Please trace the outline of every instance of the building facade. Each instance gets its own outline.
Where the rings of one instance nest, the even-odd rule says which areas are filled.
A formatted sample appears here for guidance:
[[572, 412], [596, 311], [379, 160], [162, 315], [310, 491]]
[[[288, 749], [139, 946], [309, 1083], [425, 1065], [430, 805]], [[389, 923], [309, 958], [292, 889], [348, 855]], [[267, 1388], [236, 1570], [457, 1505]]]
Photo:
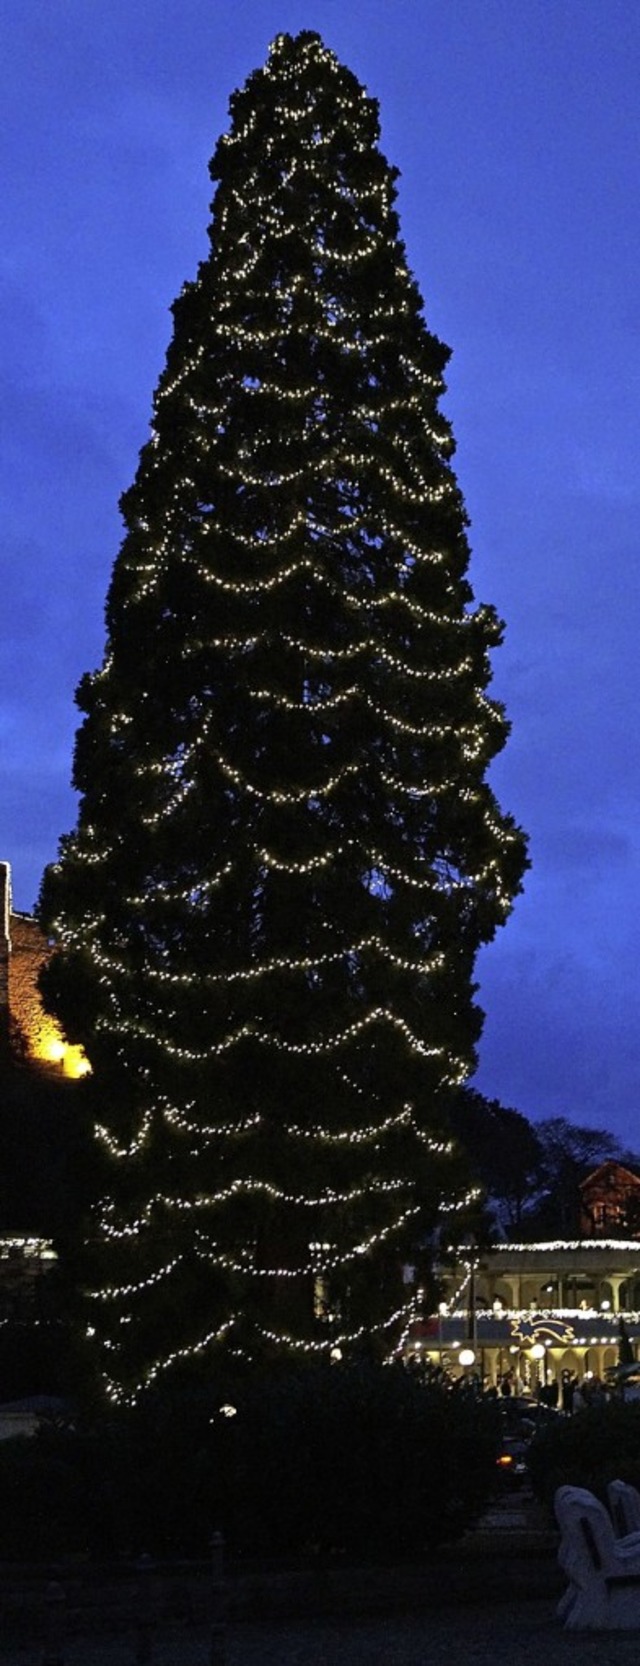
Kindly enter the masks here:
[[605, 1379], [609, 1369], [618, 1362], [621, 1321], [636, 1358], [640, 1358], [640, 1239], [605, 1237], [593, 1235], [573, 1241], [501, 1244], [482, 1253], [468, 1246], [455, 1266], [439, 1268], [442, 1296], [437, 1313], [417, 1327], [411, 1341], [415, 1352], [459, 1376], [472, 1369], [489, 1386], [498, 1385], [509, 1371], [527, 1391], [561, 1382], [564, 1374]]

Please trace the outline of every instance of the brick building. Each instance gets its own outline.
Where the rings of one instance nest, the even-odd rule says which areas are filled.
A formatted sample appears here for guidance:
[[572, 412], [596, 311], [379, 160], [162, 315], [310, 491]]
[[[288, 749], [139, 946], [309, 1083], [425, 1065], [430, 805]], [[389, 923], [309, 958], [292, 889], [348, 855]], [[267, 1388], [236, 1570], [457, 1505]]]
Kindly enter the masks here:
[[48, 943], [36, 920], [30, 915], [14, 911], [12, 904], [11, 871], [9, 862], [0, 862], [0, 1025], [4, 1040], [17, 1055], [35, 1067], [75, 1077], [85, 1074], [89, 1067], [81, 1049], [67, 1043], [56, 1021], [44, 1011], [38, 988], [38, 975], [50, 952]]
[[640, 1237], [640, 1178], [623, 1164], [610, 1160], [601, 1165], [587, 1177], [580, 1187], [581, 1200], [581, 1232], [588, 1236], [605, 1237], [623, 1232], [631, 1238]]

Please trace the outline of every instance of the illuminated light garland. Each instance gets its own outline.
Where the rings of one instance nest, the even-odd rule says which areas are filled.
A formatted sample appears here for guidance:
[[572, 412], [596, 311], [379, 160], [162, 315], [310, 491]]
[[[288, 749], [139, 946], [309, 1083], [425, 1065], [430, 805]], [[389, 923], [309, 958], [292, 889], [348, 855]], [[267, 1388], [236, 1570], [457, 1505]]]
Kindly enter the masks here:
[[33, 1236], [3, 1234], [0, 1238], [0, 1259], [6, 1259], [17, 1249], [22, 1250], [28, 1258], [35, 1257], [42, 1260], [53, 1260], [57, 1258], [50, 1239]]
[[449, 741], [454, 740], [460, 744], [461, 750], [473, 756], [477, 756], [485, 742], [484, 731], [478, 726], [474, 728], [469, 726], [439, 723], [432, 721], [417, 726], [395, 716], [369, 698], [367, 705], [382, 722], [404, 734], [417, 738], [432, 739]]
[[[475, 622], [477, 614], [464, 614], [460, 618], [426, 608], [405, 591], [360, 598], [348, 592], [343, 594], [328, 574], [324, 573], [310, 557], [301, 558], [265, 578], [241, 581], [225, 579], [209, 567], [195, 562], [192, 555], [188, 564], [194, 568], [202, 584], [213, 585], [227, 593], [248, 596], [270, 592], [306, 571], [312, 573], [316, 582], [324, 584], [348, 606], [372, 611], [376, 606], [403, 605], [416, 621], [459, 629], [467, 628]], [[220, 537], [262, 557], [271, 549], [279, 555], [284, 539], [298, 537], [305, 526], [315, 539], [323, 538], [342, 543], [346, 537], [350, 543], [356, 533], [367, 527], [367, 514], [340, 519], [333, 528], [321, 527], [310, 518], [298, 513], [283, 533], [275, 528], [271, 536], [250, 537], [211, 519], [197, 519], [197, 530], [203, 538]], [[147, 599], [159, 586], [163, 577], [160, 557], [172, 554], [171, 538], [168, 532], [158, 549], [158, 559], [152, 566], [136, 568], [137, 590], [130, 600]], [[399, 542], [411, 553], [413, 560], [439, 565], [445, 560], [441, 552], [431, 551], [412, 545], [405, 535], [388, 522], [384, 532], [388, 542]], [[251, 483], [240, 477], [243, 487]]]
[[[379, 405], [359, 404], [357, 414], [364, 423], [378, 423], [382, 415], [388, 417], [390, 413], [414, 411], [420, 418], [422, 439], [425, 435], [440, 446], [453, 442], [448, 424], [434, 420], [433, 413], [425, 408], [424, 400], [419, 394], [407, 394], [402, 397], [386, 399]], [[316, 385], [303, 383], [294, 388], [281, 381], [269, 381], [267, 374], [263, 373], [250, 385], [243, 385], [242, 391], [250, 400], [263, 398], [271, 402], [315, 408], [324, 398], [323, 390]], [[203, 419], [223, 419], [226, 414], [225, 403], [202, 402], [187, 394], [186, 401], [190, 409]], [[292, 529], [302, 524], [313, 524], [308, 509], [295, 512], [291, 525]], [[149, 523], [141, 519], [138, 525], [149, 531]], [[231, 536], [240, 538], [241, 534], [236, 529], [230, 528]], [[253, 546], [257, 540], [247, 539]], [[282, 536], [291, 536], [289, 531]]]
[[172, 815], [185, 801], [196, 785], [195, 779], [191, 779], [182, 783], [181, 787], [157, 810], [140, 814], [140, 824], [145, 827], [155, 827], [159, 819]]
[[315, 1197], [305, 1193], [291, 1194], [271, 1182], [262, 1179], [246, 1177], [235, 1180], [214, 1194], [196, 1194], [189, 1200], [159, 1193], [145, 1205], [141, 1215], [121, 1228], [110, 1227], [105, 1217], [114, 1213], [115, 1205], [108, 1200], [103, 1206], [102, 1228], [110, 1236], [129, 1236], [138, 1233], [149, 1221], [156, 1208], [184, 1213], [193, 1210], [210, 1210], [237, 1198], [256, 1194], [268, 1197], [270, 1201], [305, 1209], [322, 1209], [350, 1204], [374, 1196], [390, 1196], [406, 1190], [410, 1182], [402, 1178], [384, 1180], [371, 1177], [365, 1185], [342, 1191], [327, 1187]]
[[[610, 1330], [606, 1341], [611, 1342], [618, 1328], [621, 1311], [613, 1309], [607, 1312], [593, 1306], [587, 1308], [563, 1306], [551, 1308], [535, 1307], [535, 1319], [579, 1319], [583, 1324], [588, 1320], [592, 1322], [597, 1321], [599, 1325], [610, 1325]], [[531, 1319], [533, 1309], [529, 1307], [525, 1309], [512, 1307], [504, 1302], [503, 1307], [505, 1314], [522, 1322]], [[626, 1324], [640, 1324], [640, 1312], [624, 1308], [622, 1315]], [[492, 1316], [493, 1310], [487, 1310], [487, 1316]]]
[[[257, 853], [259, 861], [268, 869], [276, 872], [294, 875], [305, 875], [325, 869], [333, 864], [344, 852], [347, 847], [338, 847], [334, 850], [330, 849], [313, 857], [309, 857], [306, 861], [285, 861], [276, 857], [273, 853], [264, 848]], [[342, 958], [341, 955], [334, 958]], [[317, 960], [314, 965], [318, 964]]]
[[[412, 666], [393, 655], [374, 638], [361, 639], [343, 650], [330, 646], [321, 647], [301, 641], [282, 631], [278, 639], [283, 646], [293, 649], [307, 660], [317, 660], [327, 664], [346, 662], [364, 655], [380, 661], [404, 677], [420, 681], [446, 683], [465, 676], [473, 671], [473, 660], [467, 656], [452, 667], [444, 667], [437, 670]], [[268, 639], [250, 635], [246, 637], [231, 636], [226, 638], [211, 637], [206, 642], [196, 638], [185, 645], [184, 657], [200, 655], [205, 648], [213, 648], [228, 652], [250, 653]]]
[[[263, 1340], [285, 1347], [292, 1352], [313, 1355], [330, 1355], [338, 1348], [352, 1348], [366, 1333], [382, 1334], [413, 1316], [415, 1309], [415, 1296], [410, 1301], [383, 1320], [370, 1326], [363, 1325], [354, 1330], [331, 1335], [322, 1341], [306, 1341], [256, 1325], [256, 1332]], [[173, 1351], [164, 1358], [156, 1360], [131, 1389], [127, 1390], [103, 1372], [103, 1380], [107, 1394], [113, 1404], [134, 1404], [140, 1394], [177, 1361], [195, 1357], [216, 1343], [227, 1339], [231, 1330], [238, 1324], [238, 1316], [234, 1315], [195, 1343]]]
[[166, 1370], [178, 1361], [196, 1357], [214, 1344], [223, 1341], [238, 1322], [237, 1314], [232, 1317], [194, 1343], [174, 1350], [162, 1359], [156, 1361], [131, 1389], [127, 1391], [118, 1383], [103, 1373], [103, 1380], [108, 1397], [114, 1404], [134, 1404], [139, 1394], [159, 1377]]
[[167, 1265], [150, 1274], [143, 1280], [116, 1287], [107, 1287], [97, 1290], [90, 1290], [86, 1292], [88, 1299], [103, 1303], [107, 1303], [137, 1295], [147, 1290], [167, 1278], [182, 1262], [184, 1258], [181, 1254], [171, 1260]]
[[276, 1332], [258, 1324], [256, 1328], [263, 1339], [296, 1352], [315, 1354], [330, 1353], [337, 1348], [350, 1348], [366, 1334], [378, 1334], [383, 1333], [399, 1323], [413, 1310], [415, 1297], [382, 1321], [368, 1325], [361, 1325], [355, 1330], [332, 1335], [322, 1341], [312, 1341], [296, 1338], [284, 1333]]
[[[341, 251], [326, 242], [310, 242], [309, 253], [314, 256], [329, 276], [332, 267], [353, 266], [368, 261], [379, 252], [381, 242], [386, 241], [386, 228], [368, 234], [367, 238], [349, 251]], [[273, 243], [287, 240], [287, 229], [281, 225], [278, 216], [264, 209], [261, 217], [263, 222], [262, 231], [263, 241], [240, 262], [236, 261], [231, 274], [234, 283], [243, 283], [261, 264], [265, 257], [269, 259]], [[249, 202], [246, 193], [235, 192], [236, 203], [242, 212], [255, 205], [251, 201], [252, 180], [248, 180]], [[408, 312], [410, 307], [406, 303], [397, 311]], [[272, 238], [268, 239], [263, 235], [272, 228]], [[303, 273], [299, 279], [303, 282]]]
[[129, 1159], [143, 1150], [148, 1143], [153, 1121], [153, 1116], [151, 1110], [147, 1108], [143, 1113], [141, 1125], [139, 1131], [131, 1140], [127, 1146], [120, 1145], [113, 1137], [105, 1125], [98, 1121], [94, 1126], [95, 1135], [98, 1141], [106, 1147], [112, 1156], [121, 1159]]
[[[382, 853], [374, 850], [361, 852], [362, 863], [378, 870], [385, 882], [392, 879], [413, 888], [440, 893], [443, 888], [442, 878], [431, 864], [423, 874], [412, 874], [391, 865]], [[262, 850], [258, 853], [260, 861], [266, 866], [280, 872], [305, 874], [315, 870], [328, 868], [341, 859], [354, 845], [353, 840], [313, 857], [306, 863], [288, 863], [266, 850]], [[490, 860], [484, 869], [464, 877], [447, 876], [446, 891], [466, 890], [471, 886], [493, 883], [500, 892], [501, 886], [496, 861]], [[442, 963], [441, 956], [431, 957], [426, 961], [414, 961], [394, 956], [392, 952], [382, 946], [381, 950], [391, 962], [402, 968], [418, 972], [434, 970]], [[358, 946], [354, 946], [349, 952], [359, 952]]]
[[211, 584], [225, 592], [239, 594], [256, 594], [267, 593], [279, 587], [290, 579], [306, 572], [318, 575], [313, 561], [309, 558], [303, 558], [268, 578], [249, 581], [231, 581], [222, 579], [218, 574], [206, 569], [199, 569], [199, 575], [206, 583]]
[[453, 1317], [463, 1296], [469, 1285], [471, 1273], [470, 1268], [467, 1266], [463, 1277], [453, 1293], [448, 1299], [443, 1299], [440, 1305], [440, 1311], [443, 1317]]
[[[304, 484], [308, 487], [309, 481], [316, 477], [323, 478], [326, 472], [326, 465], [324, 461], [314, 464], [311, 460], [301, 468], [293, 469], [287, 473], [278, 473], [265, 463], [262, 472], [258, 474], [238, 469], [237, 465], [226, 464], [219, 457], [216, 466], [222, 478], [233, 481], [240, 478], [244, 487], [261, 488], [293, 487]], [[414, 487], [409, 487], [393, 471], [378, 460], [377, 465], [378, 472], [394, 494], [413, 506], [421, 505], [426, 501], [432, 503], [440, 502], [456, 490], [449, 477], [435, 484], [419, 477]], [[359, 470], [370, 465], [370, 459], [363, 454], [341, 457], [341, 466], [344, 470], [351, 469], [355, 478]], [[235, 326], [229, 331], [247, 337], [248, 333]], [[349, 350], [356, 351], [356, 345], [349, 344]], [[274, 329], [273, 336], [278, 336], [280, 332]]]
[[440, 1201], [439, 1210], [442, 1213], [453, 1213], [468, 1209], [471, 1205], [479, 1200], [482, 1196], [482, 1187], [470, 1187], [467, 1192], [458, 1200]]
[[[341, 1193], [329, 1188], [317, 1197], [288, 1194], [270, 1182], [248, 1179], [232, 1182], [230, 1186], [215, 1194], [198, 1194], [189, 1199], [163, 1194], [154, 1197], [134, 1220], [116, 1226], [109, 1218], [115, 1211], [115, 1205], [108, 1201], [103, 1203], [98, 1227], [104, 1239], [120, 1242], [141, 1237], [152, 1222], [153, 1213], [159, 1207], [166, 1211], [181, 1214], [211, 1210], [239, 1197], [257, 1193], [265, 1195], [273, 1202], [304, 1209], [323, 1210], [334, 1208], [380, 1196], [390, 1196], [406, 1191], [411, 1182], [403, 1179], [384, 1181], [372, 1179], [364, 1187], [353, 1187], [350, 1191]], [[419, 1205], [412, 1205], [402, 1216], [403, 1221], [419, 1211]], [[397, 1223], [379, 1230], [384, 1235], [399, 1228]], [[242, 1270], [253, 1273], [259, 1271], [243, 1262]], [[463, 1205], [451, 1204], [452, 1210]], [[286, 1269], [280, 1269], [284, 1276]]]
[[380, 1123], [364, 1129], [352, 1129], [344, 1131], [333, 1131], [320, 1126], [303, 1127], [297, 1124], [284, 1124], [283, 1131], [289, 1137], [305, 1140], [319, 1140], [323, 1143], [340, 1145], [370, 1143], [381, 1137], [392, 1128], [410, 1124], [412, 1119], [412, 1107], [406, 1106], [399, 1112], [388, 1116]]
[[187, 1123], [185, 1110], [165, 1103], [161, 1108], [161, 1113], [164, 1119], [172, 1127], [189, 1134], [196, 1134], [208, 1140], [215, 1138], [238, 1138], [254, 1131], [262, 1125], [263, 1119], [260, 1113], [253, 1113], [234, 1123], [219, 1124]]
[[[322, 1041], [297, 1044], [285, 1042], [280, 1036], [262, 1031], [252, 1025], [245, 1024], [215, 1045], [204, 1049], [187, 1049], [169, 1041], [138, 1021], [122, 1020], [117, 1024], [104, 1017], [97, 1018], [96, 1028], [100, 1030], [134, 1035], [164, 1050], [169, 1056], [178, 1058], [190, 1063], [198, 1063], [221, 1056], [246, 1039], [292, 1056], [311, 1057], [324, 1056], [338, 1050], [376, 1024], [387, 1024], [402, 1035], [410, 1051], [427, 1058], [440, 1058], [448, 1052], [442, 1045], [428, 1045], [415, 1035], [404, 1020], [387, 1008], [377, 1007], [362, 1018]], [[463, 1079], [466, 1069], [462, 1061], [449, 1058], [451, 1069], [455, 1073], [446, 1079], [454, 1082]]]
[[485, 728], [480, 725], [456, 725], [452, 719], [448, 724], [431, 721], [420, 724], [413, 724], [396, 716], [381, 706], [370, 696], [366, 694], [355, 684], [346, 689], [325, 697], [319, 696], [302, 700], [295, 700], [268, 689], [247, 689], [249, 698], [271, 705], [278, 709], [303, 713], [311, 717], [343, 705], [357, 699], [382, 722], [404, 734], [417, 738], [446, 740], [459, 742], [463, 755], [471, 760], [479, 756], [486, 742]]
[[[262, 557], [272, 549], [278, 555], [283, 545], [306, 531], [316, 540], [324, 539], [334, 544], [346, 539], [352, 544], [355, 534], [366, 533], [372, 519], [368, 510], [350, 512], [347, 520], [342, 514], [333, 522], [319, 520], [309, 508], [295, 510], [287, 522], [278, 523], [270, 532], [265, 528], [254, 534], [246, 533], [240, 527], [228, 526], [215, 518], [212, 510], [195, 501], [188, 518], [188, 525], [204, 539], [218, 538]], [[444, 552], [413, 545], [407, 541], [406, 533], [397, 528], [386, 514], [383, 533], [386, 543], [399, 542], [408, 551], [415, 566], [426, 565], [443, 568], [447, 562]], [[156, 563], [136, 565], [136, 575], [141, 578], [147, 573], [149, 586], [154, 587], [161, 575], [156, 571]], [[158, 555], [170, 553], [169, 535], [174, 521], [169, 515], [169, 530], [158, 546]], [[412, 573], [412, 566], [403, 561], [399, 568], [399, 577], [406, 577]], [[206, 581], [209, 568], [198, 567], [199, 576]], [[287, 512], [286, 497], [279, 507], [279, 517]], [[477, 614], [463, 614], [461, 619], [473, 621]], [[238, 479], [243, 486], [249, 484], [239, 472]], [[184, 551], [185, 560], [190, 553], [193, 565], [192, 552]], [[365, 551], [370, 547], [365, 535]], [[480, 607], [477, 611], [481, 616], [484, 610]]]
[[185, 769], [197, 756], [208, 738], [211, 714], [206, 714], [199, 732], [188, 745], [183, 745], [164, 758], [141, 762], [134, 766], [134, 776], [144, 779], [149, 776], [169, 777], [173, 780], [180, 778]]
[[319, 1126], [304, 1127], [296, 1124], [285, 1124], [282, 1131], [290, 1137], [303, 1140], [318, 1140], [324, 1144], [355, 1145], [376, 1142], [391, 1129], [402, 1126], [411, 1127], [412, 1134], [425, 1144], [433, 1155], [451, 1155], [454, 1149], [453, 1140], [437, 1140], [417, 1127], [413, 1121], [411, 1107], [407, 1106], [395, 1115], [389, 1115], [380, 1122], [363, 1129], [335, 1131]]
[[247, 689], [248, 698], [267, 704], [271, 704], [282, 710], [304, 712], [311, 715], [324, 712], [345, 704], [356, 698], [363, 699], [362, 692], [356, 684], [346, 689], [327, 696], [314, 696], [307, 699], [298, 700], [282, 695], [276, 691], [263, 688]]
[[[391, 867], [382, 853], [373, 850], [371, 860], [385, 879], [392, 878], [411, 886], [432, 888], [439, 891], [442, 887], [442, 879], [432, 866], [424, 877], [408, 874], [405, 870]], [[490, 859], [484, 868], [473, 874], [456, 879], [451, 875], [447, 875], [446, 882], [447, 890], [465, 889], [471, 884], [476, 885], [489, 882], [500, 885], [497, 870], [497, 859]]]
[[196, 892], [198, 903], [207, 895], [218, 889], [235, 870], [235, 864], [229, 860], [217, 873], [206, 880], [199, 880], [179, 890], [173, 890], [165, 883], [159, 884], [154, 881], [152, 890], [147, 893], [128, 894], [125, 898], [127, 905], [135, 907], [145, 907], [151, 904], [162, 904], [171, 905], [177, 902], [191, 902]]
[[457, 618], [426, 607], [416, 601], [407, 591], [401, 590], [361, 597], [349, 592], [345, 595], [345, 604], [349, 607], [369, 613], [392, 606], [401, 606], [416, 620], [432, 625], [436, 625], [442, 630], [445, 626], [449, 631], [464, 630], [468, 632], [469, 620], [473, 620], [473, 615], [463, 615]]
[[238, 1262], [231, 1256], [213, 1251], [206, 1257], [211, 1265], [220, 1266], [237, 1274], [243, 1274], [247, 1277], [292, 1280], [308, 1278], [319, 1272], [326, 1273], [350, 1264], [355, 1260], [368, 1254], [376, 1247], [401, 1230], [410, 1218], [415, 1218], [420, 1212], [420, 1205], [414, 1205], [407, 1209], [395, 1220], [340, 1254], [324, 1256], [321, 1262], [316, 1259], [297, 1268], [248, 1266], [245, 1262]]
[[379, 774], [381, 782], [392, 791], [414, 799], [438, 797], [444, 796], [454, 790], [454, 782], [446, 781], [437, 784], [429, 783], [422, 785], [407, 783], [393, 777], [380, 767]]
[[[416, 889], [451, 894], [486, 885], [491, 886], [497, 906], [509, 912], [511, 905], [510, 895], [500, 876], [497, 858], [489, 860], [483, 869], [465, 876], [447, 874], [446, 881], [430, 867], [424, 874], [410, 873], [391, 864], [381, 851], [362, 852], [363, 861], [369, 862], [379, 870], [385, 882], [392, 880]], [[234, 870], [234, 865], [231, 861], [209, 881], [175, 892], [160, 887], [147, 895], [133, 895], [126, 899], [134, 906], [154, 905], [187, 902], [197, 908], [201, 899], [195, 892], [204, 894], [217, 888]], [[265, 866], [284, 873], [307, 873], [328, 867], [341, 858], [349, 847], [348, 843], [299, 863], [288, 863], [266, 850], [258, 852], [259, 859]], [[68, 943], [82, 939], [84, 947], [105, 923], [103, 914], [83, 921], [82, 932], [71, 932], [60, 920], [53, 923], [59, 941]], [[502, 831], [485, 812], [485, 817], [499, 843], [507, 844], [518, 838], [517, 832]], [[419, 971], [431, 969], [431, 962], [416, 962], [398, 959], [395, 964]], [[112, 957], [102, 956], [101, 963], [110, 968], [126, 969]], [[110, 852], [104, 851], [91, 857], [93, 862], [104, 861]], [[245, 975], [239, 972], [222, 975], [233, 978]], [[297, 963], [282, 963], [297, 970]], [[80, 863], [84, 858], [79, 851], [77, 859]], [[480, 795], [466, 794], [479, 800]], [[99, 951], [94, 951], [96, 958], [100, 960]], [[386, 951], [388, 958], [393, 959], [390, 951]], [[254, 976], [250, 969], [245, 976]], [[166, 812], [158, 812], [156, 819]]]
[[289, 791], [260, 789], [218, 753], [215, 760], [222, 774], [248, 794], [264, 802], [283, 804], [295, 804], [328, 797], [351, 775], [361, 773], [361, 765], [355, 762], [349, 763], [321, 785], [302, 787]]
[[[392, 1128], [403, 1126], [411, 1128], [412, 1136], [427, 1147], [432, 1155], [447, 1156], [453, 1153], [455, 1143], [451, 1140], [438, 1140], [417, 1126], [413, 1120], [411, 1107], [407, 1106], [399, 1113], [385, 1117], [377, 1124], [372, 1124], [363, 1129], [329, 1130], [320, 1125], [305, 1127], [295, 1124], [284, 1124], [282, 1131], [288, 1138], [346, 1147], [378, 1142]], [[232, 1123], [211, 1124], [190, 1121], [187, 1115], [188, 1107], [176, 1107], [160, 1100], [156, 1108], [158, 1113], [175, 1132], [207, 1141], [214, 1139], [235, 1140], [254, 1132], [262, 1125], [263, 1119], [258, 1111]], [[151, 1112], [146, 1112], [143, 1120], [144, 1126], [127, 1147], [121, 1146], [102, 1124], [96, 1125], [96, 1134], [114, 1159], [128, 1159], [146, 1144], [151, 1123]], [[364, 1098], [363, 1090], [356, 1084], [352, 1084], [345, 1078], [354, 1092]], [[195, 1110], [195, 1101], [190, 1104]]]
[[411, 1308], [397, 1342], [387, 1362], [388, 1364], [393, 1360], [403, 1359], [410, 1344], [412, 1328], [421, 1315], [421, 1308], [424, 1292], [420, 1291], [413, 1297]]
[[[361, 761], [347, 763], [324, 783], [302, 787], [286, 791], [279, 789], [266, 790], [258, 787], [225, 759], [221, 754], [212, 754], [222, 774], [249, 795], [265, 802], [280, 804], [296, 804], [327, 798], [351, 775], [364, 773]], [[379, 767], [378, 772], [382, 784], [394, 792], [414, 798], [439, 797], [456, 790], [456, 783], [451, 780], [423, 785], [404, 782]], [[154, 825], [159, 817], [170, 814], [181, 802], [194, 785], [193, 781], [184, 783], [181, 790], [160, 810], [141, 817], [144, 825]], [[486, 823], [501, 841], [508, 844], [518, 837], [517, 833], [505, 831], [494, 822], [492, 827], [490, 813], [486, 810]], [[481, 792], [458, 788], [459, 795], [468, 802], [481, 802]]]
[[[434, 1140], [432, 1136], [418, 1126], [414, 1124], [413, 1131], [414, 1137], [425, 1146], [433, 1154], [449, 1156], [453, 1155], [456, 1149], [455, 1141], [451, 1139]], [[461, 1082], [465, 1077], [459, 1076], [456, 1081]], [[467, 1069], [465, 1076], [469, 1074]]]
[[619, 1252], [632, 1250], [637, 1257], [640, 1252], [640, 1245], [637, 1239], [626, 1240], [618, 1239], [593, 1238], [572, 1240], [564, 1239], [549, 1241], [537, 1241], [525, 1244], [521, 1243], [498, 1244], [492, 1245], [492, 1253], [507, 1253], [527, 1251], [550, 1251], [557, 1252], [563, 1250], [594, 1253], [601, 1250]]
[[[144, 962], [144, 976], [170, 986], [204, 988], [243, 982], [252, 982], [282, 971], [307, 973], [331, 965], [347, 962], [350, 958], [374, 951], [397, 968], [425, 976], [442, 968], [445, 958], [442, 951], [437, 951], [426, 958], [415, 959], [398, 955], [379, 936], [370, 936], [357, 942], [323, 954], [298, 958], [275, 957], [268, 961], [244, 968], [204, 974], [197, 972], [174, 973]], [[129, 967], [124, 962], [93, 947], [91, 956], [97, 966], [109, 971], [129, 975]], [[327, 864], [323, 858], [303, 868], [304, 872], [312, 871], [314, 866]], [[279, 866], [274, 862], [268, 865], [264, 853], [258, 853], [260, 860], [265, 860], [265, 865]], [[296, 867], [287, 867], [286, 871], [297, 871]]]

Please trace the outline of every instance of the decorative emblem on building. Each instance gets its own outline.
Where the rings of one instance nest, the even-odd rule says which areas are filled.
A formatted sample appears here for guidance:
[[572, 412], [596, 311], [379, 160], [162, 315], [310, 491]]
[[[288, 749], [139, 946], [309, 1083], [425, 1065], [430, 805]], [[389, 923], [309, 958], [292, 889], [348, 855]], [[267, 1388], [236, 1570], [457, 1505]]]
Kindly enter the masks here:
[[536, 1342], [546, 1340], [557, 1345], [567, 1344], [575, 1341], [575, 1332], [573, 1326], [564, 1320], [548, 1318], [534, 1314], [529, 1318], [515, 1317], [510, 1320], [510, 1328], [513, 1339], [525, 1348]]

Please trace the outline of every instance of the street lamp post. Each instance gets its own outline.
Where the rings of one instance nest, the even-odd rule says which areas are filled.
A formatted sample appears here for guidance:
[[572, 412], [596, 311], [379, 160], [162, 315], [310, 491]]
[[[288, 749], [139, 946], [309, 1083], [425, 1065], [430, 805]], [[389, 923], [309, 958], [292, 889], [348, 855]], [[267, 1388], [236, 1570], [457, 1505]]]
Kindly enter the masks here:
[[476, 1364], [477, 1350], [476, 1286], [476, 1276], [475, 1241], [472, 1236], [460, 1247], [469, 1256], [468, 1265], [469, 1270], [468, 1285], [467, 1314], [467, 1338], [465, 1346], [460, 1350], [459, 1358], [461, 1365], [466, 1369]]

